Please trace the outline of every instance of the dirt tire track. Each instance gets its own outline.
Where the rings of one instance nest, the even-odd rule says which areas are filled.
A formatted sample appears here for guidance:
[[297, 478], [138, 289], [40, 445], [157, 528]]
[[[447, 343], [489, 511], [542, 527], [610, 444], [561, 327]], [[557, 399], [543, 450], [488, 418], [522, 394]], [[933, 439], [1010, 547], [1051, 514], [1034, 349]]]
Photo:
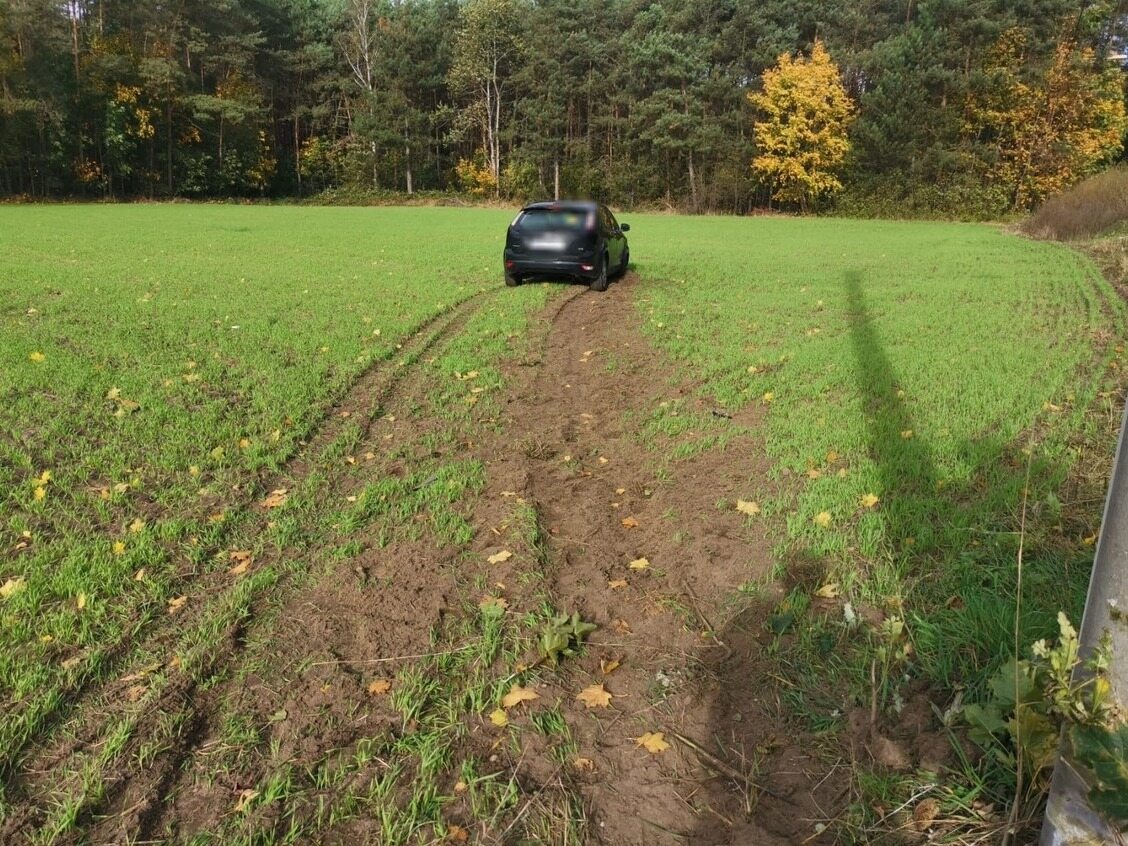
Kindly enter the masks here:
[[[765, 522], [748, 522], [731, 507], [753, 481], [762, 487], [768, 468], [757, 436], [746, 435], [734, 451], [710, 450], [671, 464], [672, 481], [659, 481], [654, 457], [639, 442], [638, 427], [660, 403], [681, 400], [688, 408], [707, 413], [712, 406], [651, 347], [641, 333], [633, 295], [644, 284], [631, 273], [606, 294], [570, 298], [552, 315], [541, 369], [509, 407], [513, 431], [509, 441], [523, 445], [524, 456], [499, 454], [493, 463], [491, 489], [515, 489], [536, 509], [545, 528], [550, 560], [546, 572], [558, 608], [600, 624], [589, 654], [561, 672], [558, 686], [549, 682], [583, 755], [595, 759], [595, 772], [577, 779], [591, 818], [588, 841], [616, 846], [659, 843], [790, 844], [811, 837], [814, 819], [824, 815], [812, 798], [822, 764], [799, 751], [806, 740], [780, 722], [771, 702], [758, 702], [767, 668], [759, 660], [763, 615], [751, 625], [753, 636], [728, 644], [725, 603], [742, 583], [765, 576], [774, 562]], [[748, 778], [768, 778], [778, 799], [765, 796], [751, 813], [736, 783], [721, 781], [709, 762], [669, 736], [676, 730], [723, 758], [748, 754], [765, 758], [763, 771]], [[573, 699], [581, 688], [600, 681], [616, 697], [611, 712], [589, 711]], [[663, 728], [674, 747], [661, 757], [640, 750], [633, 738]], [[755, 412], [742, 412], [730, 424], [753, 432], [758, 422]], [[621, 668], [604, 677], [599, 659], [622, 660]], [[628, 563], [645, 556], [651, 565], [632, 571]], [[777, 749], [776, 737], [795, 739]]]
[[[142, 711], [158, 715], [178, 702], [187, 712], [180, 745], [187, 752], [199, 742], [207, 721], [197, 706], [197, 681], [177, 672], [156, 698], [143, 697], [135, 704], [124, 697], [129, 657], [136, 653], [136, 639], [130, 636], [114, 647], [108, 659], [113, 680], [83, 687], [70, 698], [52, 725], [51, 737], [64, 728], [69, 736], [55, 744], [46, 744], [20, 762], [9, 775], [8, 800], [17, 806], [0, 827], [0, 842], [17, 842], [16, 836], [31, 833], [44, 809], [29, 798], [58, 792], [57, 766], [86, 749], [96, 746], [114, 717]], [[313, 435], [283, 469], [260, 482], [261, 489], [293, 488], [311, 473], [323, 453], [349, 421], [360, 421], [362, 437], [368, 437], [384, 406], [395, 401], [417, 375], [415, 365], [428, 354], [455, 337], [486, 300], [499, 294], [500, 289], [489, 289], [475, 294], [421, 324], [391, 357], [366, 368], [343, 397], [331, 406]], [[160, 646], [175, 644], [177, 636], [205, 613], [207, 608], [189, 606], [186, 613], [156, 619], [145, 634], [144, 645], [150, 654], [168, 652]], [[225, 663], [232, 662], [242, 647], [250, 619], [243, 619], [226, 631], [222, 643], [206, 657], [206, 663], [198, 667], [195, 676], [201, 679]], [[224, 567], [196, 577], [189, 586], [192, 595], [209, 595], [212, 600], [235, 588]], [[258, 495], [244, 502], [238, 510], [255, 515], [250, 526], [225, 534], [215, 554], [230, 544], [233, 536], [257, 535], [268, 531], [269, 514], [256, 512]], [[152, 768], [144, 774], [150, 797], [164, 795], [159, 789], [175, 770], [176, 761], [165, 755], [165, 766]], [[122, 757], [127, 759], [153, 731], [153, 721], [142, 715]], [[264, 554], [255, 564], [259, 568], [287, 556], [285, 549]], [[129, 808], [136, 791], [123, 789], [112, 805]], [[131, 778], [128, 767], [120, 767], [112, 780], [116, 788], [122, 788]], [[137, 822], [148, 812], [147, 803], [142, 800], [133, 804]], [[136, 836], [136, 826], [114, 836]], [[67, 720], [77, 713], [77, 721], [68, 727]], [[14, 750], [7, 759], [12, 762], [20, 752]], [[284, 582], [273, 588], [285, 591]]]

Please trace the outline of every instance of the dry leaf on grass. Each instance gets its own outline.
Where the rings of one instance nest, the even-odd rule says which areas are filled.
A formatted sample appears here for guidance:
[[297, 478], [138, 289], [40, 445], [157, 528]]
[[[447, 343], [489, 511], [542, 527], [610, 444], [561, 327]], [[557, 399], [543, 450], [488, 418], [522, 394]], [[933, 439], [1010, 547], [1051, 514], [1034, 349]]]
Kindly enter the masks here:
[[736, 504], [736, 510], [748, 516], [756, 516], [761, 513], [761, 509], [758, 503], [753, 501], [738, 500]]
[[874, 493], [866, 493], [860, 500], [861, 506], [865, 508], [872, 508], [877, 505], [880, 500]]
[[627, 580], [623, 579], [608, 580], [608, 587], [613, 590], [625, 588], [628, 584]]
[[288, 490], [284, 488], [279, 488], [271, 492], [271, 494], [264, 499], [261, 504], [263, 508], [268, 509], [278, 508], [285, 504], [288, 499]]
[[87, 605], [87, 593], [79, 593], [76, 598], [76, 605], [77, 609], [81, 611], [85, 609]]
[[535, 700], [539, 698], [539, 694], [528, 688], [515, 684], [506, 695], [502, 698], [501, 705], [503, 709], [509, 709], [517, 705], [522, 702]]
[[603, 675], [609, 675], [620, 666], [620, 659], [600, 659], [600, 669]]
[[386, 679], [376, 679], [369, 683], [366, 689], [369, 695], [373, 696], [377, 696], [386, 694], [390, 691], [392, 686], [390, 681]]
[[653, 754], [657, 754], [667, 750], [671, 747], [664, 739], [664, 732], [647, 732], [636, 739], [636, 745], [641, 746]]
[[820, 527], [826, 528], [830, 526], [832, 520], [831, 513], [824, 511], [818, 514], [813, 518], [813, 522]]
[[918, 832], [925, 832], [940, 813], [940, 805], [937, 799], [931, 798], [926, 798], [917, 804], [913, 811], [914, 825]]
[[648, 559], [643, 557], [631, 561], [628, 565], [629, 568], [633, 570], [645, 570], [650, 567], [650, 563]]
[[447, 840], [454, 843], [464, 843], [468, 842], [469, 836], [469, 832], [464, 828], [458, 825], [448, 824]]
[[172, 599], [168, 603], [168, 614], [175, 614], [183, 608], [187, 602], [187, 595], [183, 595]]
[[259, 796], [259, 791], [251, 789], [246, 789], [240, 792], [238, 800], [234, 809], [236, 813], [243, 811], [248, 805], [252, 801]]
[[576, 699], [584, 703], [588, 709], [597, 708], [608, 708], [613, 697], [604, 687], [602, 683], [585, 687], [581, 692], [577, 694]]
[[824, 585], [815, 592], [816, 597], [831, 599], [840, 596], [840, 586], [836, 583], [829, 583]]
[[246, 573], [252, 560], [252, 555], [250, 551], [232, 551], [229, 556], [234, 565], [228, 572], [232, 575], [240, 575]]
[[632, 516], [621, 519], [621, 523], [624, 527], [629, 529], [639, 527], [639, 522]]
[[26, 583], [25, 579], [21, 577], [10, 578], [5, 581], [3, 585], [0, 585], [0, 598], [7, 600], [24, 589]]
[[488, 563], [492, 565], [502, 563], [508, 560], [512, 557], [513, 553], [507, 550], [503, 550], [487, 558]]
[[594, 763], [591, 759], [583, 757], [577, 757], [572, 762], [572, 767], [578, 771], [585, 771], [590, 772], [594, 771]]

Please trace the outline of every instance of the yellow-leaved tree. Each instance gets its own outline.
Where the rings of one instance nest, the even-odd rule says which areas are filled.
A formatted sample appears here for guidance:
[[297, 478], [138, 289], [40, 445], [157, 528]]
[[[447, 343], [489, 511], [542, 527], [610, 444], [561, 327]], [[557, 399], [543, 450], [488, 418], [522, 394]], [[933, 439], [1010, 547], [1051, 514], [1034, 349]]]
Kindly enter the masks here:
[[1042, 74], [1031, 77], [1022, 74], [1026, 60], [1026, 33], [1016, 28], [1004, 32], [988, 57], [985, 69], [991, 84], [969, 101], [964, 133], [990, 148], [993, 155], [986, 177], [1008, 190], [1015, 208], [1027, 208], [1093, 173], [1120, 153], [1127, 124], [1122, 77], [1118, 67], [1101, 68], [1093, 52], [1066, 39], [1059, 44], [1049, 65]]
[[849, 151], [848, 129], [855, 112], [853, 103], [842, 84], [839, 71], [820, 40], [815, 40], [809, 59], [782, 53], [775, 68], [764, 71], [762, 91], [747, 95], [763, 116], [754, 125], [756, 146], [759, 152], [752, 162], [752, 170], [773, 185], [773, 198], [782, 202], [795, 202], [805, 212], [811, 200], [840, 190], [843, 186], [835, 174]]

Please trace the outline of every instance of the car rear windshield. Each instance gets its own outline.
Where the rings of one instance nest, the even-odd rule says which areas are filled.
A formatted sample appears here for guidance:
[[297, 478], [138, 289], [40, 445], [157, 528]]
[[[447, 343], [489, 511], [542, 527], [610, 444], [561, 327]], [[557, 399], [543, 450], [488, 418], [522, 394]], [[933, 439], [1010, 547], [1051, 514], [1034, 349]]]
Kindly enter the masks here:
[[594, 213], [581, 209], [528, 209], [522, 213], [517, 222], [517, 227], [526, 232], [569, 231], [581, 231], [594, 226]]

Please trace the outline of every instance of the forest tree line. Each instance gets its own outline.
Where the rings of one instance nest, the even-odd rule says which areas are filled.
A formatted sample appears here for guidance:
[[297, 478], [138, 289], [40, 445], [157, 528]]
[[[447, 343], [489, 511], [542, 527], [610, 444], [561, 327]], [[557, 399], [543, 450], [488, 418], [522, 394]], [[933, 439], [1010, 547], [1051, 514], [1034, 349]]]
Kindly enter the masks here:
[[[823, 202], [858, 211], [990, 215], [1029, 206], [1124, 156], [1127, 0], [425, 0], [0, 0], [0, 196], [109, 198], [359, 196], [372, 192], [464, 192], [515, 199], [584, 195], [621, 205], [664, 204], [685, 209], [742, 212], [777, 201], [800, 206], [763, 167], [771, 100], [766, 77], [788, 97], [802, 89], [803, 56], [826, 55], [841, 86], [844, 142]], [[773, 118], [776, 135], [800, 131], [786, 103]], [[776, 76], [781, 69], [800, 74], [798, 88]]]

